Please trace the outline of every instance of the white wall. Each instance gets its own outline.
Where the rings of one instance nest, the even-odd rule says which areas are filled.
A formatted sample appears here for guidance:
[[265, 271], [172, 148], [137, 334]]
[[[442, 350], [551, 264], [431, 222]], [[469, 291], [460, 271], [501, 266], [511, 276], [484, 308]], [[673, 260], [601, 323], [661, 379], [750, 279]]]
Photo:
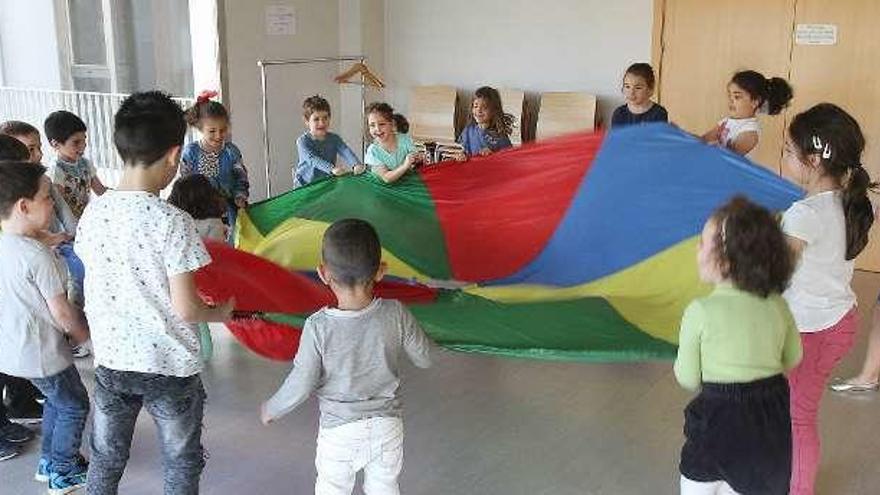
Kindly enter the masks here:
[[[260, 81], [256, 63], [258, 59], [286, 59], [304, 57], [337, 56], [339, 52], [339, 17], [337, 1], [296, 0], [292, 1], [266, 0], [225, 0], [224, 7], [227, 103], [232, 114], [233, 140], [241, 149], [250, 173], [252, 200], [264, 198], [266, 193], [261, 125]], [[334, 63], [316, 66], [276, 67], [269, 70], [270, 133], [273, 165], [271, 172], [274, 195], [288, 190], [293, 186], [290, 170], [294, 155], [295, 139], [304, 131], [301, 110], [302, 99], [317, 92], [327, 97], [333, 108], [339, 108], [339, 88], [331, 79], [340, 69]], [[292, 36], [268, 36], [265, 27], [265, 7], [271, 5], [286, 5], [295, 7], [297, 17], [296, 34]]]
[[408, 88], [416, 85], [449, 84], [465, 90], [472, 90], [484, 84], [522, 89], [528, 92], [577, 90], [591, 92], [599, 96], [600, 113], [608, 120], [614, 107], [622, 102], [620, 86], [623, 71], [631, 63], [638, 61], [650, 62], [653, 15], [653, 0], [559, 0], [539, 2], [531, 0], [386, 0], [385, 39], [385, 75], [391, 88], [390, 101], [399, 110], [407, 110]]
[[34, 88], [61, 89], [62, 81], [59, 66], [58, 48], [54, 14], [53, 0], [29, 0], [25, 2], [18, 0], [0, 0], [0, 53], [2, 53], [2, 64], [3, 84], [8, 86]]

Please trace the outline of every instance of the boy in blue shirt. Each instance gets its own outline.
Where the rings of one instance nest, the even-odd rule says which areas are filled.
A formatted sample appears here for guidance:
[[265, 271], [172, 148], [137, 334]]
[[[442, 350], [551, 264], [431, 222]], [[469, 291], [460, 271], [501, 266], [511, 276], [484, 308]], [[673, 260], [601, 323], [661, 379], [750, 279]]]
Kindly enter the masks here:
[[[308, 130], [297, 139], [296, 143], [299, 159], [293, 173], [294, 187], [299, 187], [329, 176], [338, 176], [352, 173], [356, 175], [364, 172], [365, 168], [355, 154], [338, 135], [329, 131], [331, 112], [328, 101], [317, 94], [306, 99], [303, 104], [304, 120]], [[337, 165], [337, 156], [341, 156], [347, 167]]]

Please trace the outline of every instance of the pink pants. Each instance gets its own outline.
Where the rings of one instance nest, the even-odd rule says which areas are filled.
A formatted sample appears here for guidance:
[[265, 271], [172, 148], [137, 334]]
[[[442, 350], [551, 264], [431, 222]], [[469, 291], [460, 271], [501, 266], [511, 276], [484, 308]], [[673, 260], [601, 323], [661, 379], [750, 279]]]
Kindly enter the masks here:
[[852, 308], [844, 317], [833, 326], [818, 332], [801, 334], [803, 349], [803, 357], [801, 362], [788, 376], [791, 398], [792, 439], [793, 445], [791, 495], [813, 495], [816, 476], [820, 459], [820, 442], [817, 424], [820, 403], [829, 375], [842, 358], [847, 354], [853, 344], [858, 325], [858, 313], [856, 308]]

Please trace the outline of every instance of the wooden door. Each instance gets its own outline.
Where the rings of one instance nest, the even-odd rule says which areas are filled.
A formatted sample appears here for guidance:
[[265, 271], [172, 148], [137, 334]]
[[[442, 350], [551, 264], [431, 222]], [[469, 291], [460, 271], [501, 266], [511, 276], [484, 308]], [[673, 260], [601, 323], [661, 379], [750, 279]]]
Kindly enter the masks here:
[[[862, 161], [874, 181], [880, 179], [880, 92], [880, 35], [877, 24], [880, 14], [880, 2], [873, 0], [836, 0], [832, 3], [825, 0], [797, 0], [795, 24], [831, 24], [837, 26], [838, 38], [835, 45], [793, 45], [791, 61], [791, 79], [795, 89], [795, 96], [786, 118], [786, 125], [796, 113], [821, 102], [831, 102], [842, 107], [857, 119], [866, 138], [867, 146]], [[880, 272], [880, 229], [873, 228], [870, 244], [857, 261], [857, 268]]]
[[[746, 69], [756, 70], [768, 76], [788, 77], [795, 0], [746, 0], [724, 1], [688, 0], [664, 0], [661, 33], [659, 100], [669, 111], [670, 120], [689, 132], [701, 135], [728, 114], [726, 86], [734, 72]], [[760, 116], [762, 131], [759, 146], [751, 155], [755, 161], [775, 171], [779, 171], [784, 123], [782, 116]]]

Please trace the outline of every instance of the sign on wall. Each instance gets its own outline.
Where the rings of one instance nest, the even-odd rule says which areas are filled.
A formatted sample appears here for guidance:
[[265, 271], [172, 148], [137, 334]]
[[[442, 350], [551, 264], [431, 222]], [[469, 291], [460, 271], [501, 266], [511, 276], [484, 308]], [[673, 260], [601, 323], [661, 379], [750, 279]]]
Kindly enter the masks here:
[[837, 25], [831, 24], [797, 24], [795, 31], [795, 43], [798, 45], [833, 45], [837, 44]]
[[275, 5], [266, 7], [266, 34], [272, 36], [294, 35], [296, 30], [295, 8], [291, 6]]

